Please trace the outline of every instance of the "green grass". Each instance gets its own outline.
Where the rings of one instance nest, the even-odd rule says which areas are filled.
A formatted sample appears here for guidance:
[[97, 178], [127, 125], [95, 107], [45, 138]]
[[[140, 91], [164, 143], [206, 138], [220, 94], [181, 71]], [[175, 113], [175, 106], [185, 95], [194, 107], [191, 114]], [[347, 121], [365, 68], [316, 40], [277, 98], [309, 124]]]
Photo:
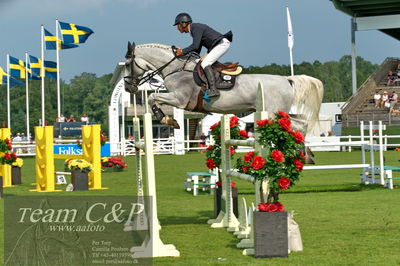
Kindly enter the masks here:
[[[184, 156], [162, 155], [155, 157], [157, 190], [158, 215], [162, 228], [160, 235], [164, 244], [174, 244], [181, 253], [180, 258], [154, 258], [154, 265], [320, 265], [400, 265], [399, 251], [400, 225], [399, 181], [395, 182], [396, 187], [393, 191], [376, 186], [359, 186], [360, 169], [305, 171], [297, 185], [279, 197], [287, 210], [295, 210], [295, 218], [300, 227], [305, 251], [290, 254], [288, 258], [262, 259], [242, 255], [242, 250], [235, 247], [238, 241], [232, 234], [223, 229], [213, 229], [205, 222], [213, 216], [213, 196], [202, 192], [199, 196], [194, 197], [191, 193], [184, 191], [183, 186], [186, 171], [205, 171], [204, 161], [205, 156], [198, 153], [192, 153]], [[103, 174], [103, 186], [110, 188], [106, 190], [82, 192], [61, 192], [45, 193], [49, 195], [130, 195], [135, 194], [134, 157], [127, 157], [129, 167], [123, 172]], [[351, 153], [341, 152], [316, 152], [316, 164], [340, 164], [361, 163], [361, 153], [356, 151]], [[34, 159], [25, 159], [23, 170], [23, 185], [5, 189], [5, 194], [22, 195], [38, 195], [38, 192], [28, 192], [34, 181]], [[253, 186], [245, 181], [236, 180], [240, 197], [245, 197], [248, 202], [254, 201]], [[385, 156], [388, 165], [399, 166], [400, 152], [388, 151]], [[63, 160], [56, 160], [56, 169], [62, 169]], [[3, 223], [0, 223], [0, 233], [3, 234]], [[0, 208], [0, 215], [3, 216], [3, 208]], [[4, 255], [0, 252], [1, 262]], [[57, 186], [61, 189], [66, 186]]]

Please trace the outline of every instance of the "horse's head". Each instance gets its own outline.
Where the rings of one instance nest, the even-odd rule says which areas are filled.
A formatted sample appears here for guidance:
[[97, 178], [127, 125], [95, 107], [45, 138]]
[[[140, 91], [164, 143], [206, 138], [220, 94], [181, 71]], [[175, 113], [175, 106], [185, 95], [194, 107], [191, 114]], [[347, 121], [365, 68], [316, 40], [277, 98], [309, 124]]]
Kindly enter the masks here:
[[132, 43], [128, 42], [128, 48], [127, 52], [125, 56], [126, 59], [125, 64], [125, 74], [124, 78], [125, 90], [128, 92], [132, 93], [136, 93], [138, 90], [138, 88], [140, 80], [140, 76], [144, 73], [144, 69], [142, 68], [136, 63], [135, 58], [135, 44], [133, 41]]

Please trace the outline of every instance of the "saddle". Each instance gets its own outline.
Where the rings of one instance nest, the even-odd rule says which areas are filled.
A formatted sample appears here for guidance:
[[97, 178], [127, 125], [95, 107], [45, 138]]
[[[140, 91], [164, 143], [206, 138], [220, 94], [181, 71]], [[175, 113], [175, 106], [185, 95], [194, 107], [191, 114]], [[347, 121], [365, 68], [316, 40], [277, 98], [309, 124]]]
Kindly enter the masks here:
[[[214, 75], [217, 89], [225, 90], [230, 89], [235, 85], [236, 78], [242, 71], [242, 67], [238, 66], [239, 63], [235, 63], [227, 65], [221, 63], [217, 61], [211, 66], [213, 70]], [[202, 86], [207, 86], [207, 79], [201, 66], [202, 59], [197, 64], [194, 69], [193, 76], [195, 81], [197, 85]]]

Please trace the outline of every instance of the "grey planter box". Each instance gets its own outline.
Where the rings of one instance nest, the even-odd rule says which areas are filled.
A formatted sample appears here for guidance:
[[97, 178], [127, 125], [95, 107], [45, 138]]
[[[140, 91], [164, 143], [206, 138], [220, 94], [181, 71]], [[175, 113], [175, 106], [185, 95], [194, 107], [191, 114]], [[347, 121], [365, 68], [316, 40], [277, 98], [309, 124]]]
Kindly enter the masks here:
[[[216, 219], [221, 210], [221, 203], [225, 204], [226, 203], [221, 200], [222, 192], [222, 188], [220, 187], [218, 187], [214, 190], [216, 190], [216, 193], [214, 193], [214, 216]], [[232, 188], [233, 212], [236, 217], [238, 217], [238, 191], [237, 187], [233, 187], [235, 188]]]
[[71, 170], [71, 182], [73, 186], [73, 190], [75, 191], [82, 190], [80, 191], [87, 190], [88, 190], [88, 173], [84, 172], [82, 172], [79, 170]]
[[255, 258], [260, 258], [288, 257], [288, 234], [287, 213], [286, 211], [280, 212], [264, 212], [254, 211], [254, 226], [255, 248]]
[[17, 185], [22, 184], [21, 173], [21, 168], [19, 167], [12, 167], [12, 185]]

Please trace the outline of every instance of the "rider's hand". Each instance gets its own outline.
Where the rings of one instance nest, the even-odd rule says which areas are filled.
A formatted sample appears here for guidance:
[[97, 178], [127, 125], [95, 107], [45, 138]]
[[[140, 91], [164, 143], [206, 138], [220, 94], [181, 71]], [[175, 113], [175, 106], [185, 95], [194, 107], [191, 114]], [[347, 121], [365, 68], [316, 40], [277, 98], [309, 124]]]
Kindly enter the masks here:
[[176, 47], [176, 52], [175, 50], [176, 56], [181, 56], [182, 54], [182, 49], [180, 47]]

